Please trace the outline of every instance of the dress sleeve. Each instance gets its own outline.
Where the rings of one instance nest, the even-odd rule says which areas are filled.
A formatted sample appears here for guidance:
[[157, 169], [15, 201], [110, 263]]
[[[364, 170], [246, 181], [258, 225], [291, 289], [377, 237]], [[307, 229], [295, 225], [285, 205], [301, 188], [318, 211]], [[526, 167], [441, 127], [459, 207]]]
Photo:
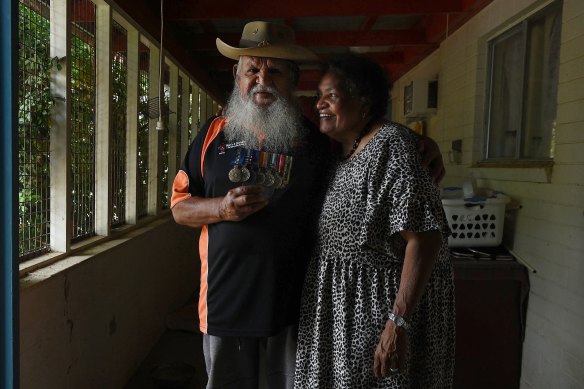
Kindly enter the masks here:
[[442, 231], [445, 240], [450, 233], [441, 202], [438, 189], [433, 183], [427, 169], [422, 167], [420, 157], [416, 146], [416, 139], [406, 127], [391, 125], [386, 141], [381, 144], [378, 150], [379, 157], [372, 164], [369, 170], [368, 187], [365, 215], [360, 238], [360, 243], [379, 251], [397, 258], [402, 257], [395, 252], [396, 248], [402, 248], [405, 243], [398, 232], [403, 231], [423, 232], [435, 230]]

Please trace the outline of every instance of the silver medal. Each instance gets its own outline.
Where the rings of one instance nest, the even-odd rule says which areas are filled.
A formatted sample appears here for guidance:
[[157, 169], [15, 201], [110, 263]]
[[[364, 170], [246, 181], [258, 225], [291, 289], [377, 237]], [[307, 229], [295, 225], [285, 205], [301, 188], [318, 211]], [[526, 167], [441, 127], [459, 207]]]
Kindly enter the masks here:
[[249, 180], [250, 176], [250, 172], [246, 167], [242, 167], [241, 170], [241, 178], [240, 182], [246, 182]]
[[274, 185], [275, 181], [274, 176], [272, 172], [268, 170], [267, 172], [266, 170], [265, 176], [264, 185], [268, 187], [270, 187]]
[[230, 181], [236, 183], [241, 181], [242, 179], [242, 172], [238, 166], [235, 166], [229, 171], [228, 176]]

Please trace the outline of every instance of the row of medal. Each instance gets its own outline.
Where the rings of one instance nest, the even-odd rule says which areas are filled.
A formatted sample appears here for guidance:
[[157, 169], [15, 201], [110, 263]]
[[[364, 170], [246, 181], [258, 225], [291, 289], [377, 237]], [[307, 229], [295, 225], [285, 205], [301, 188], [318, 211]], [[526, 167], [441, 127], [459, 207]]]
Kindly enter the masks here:
[[271, 153], [250, 148], [245, 149], [240, 147], [236, 151], [234, 158], [231, 162], [232, 168], [228, 174], [230, 182], [260, 185], [277, 189], [284, 188], [288, 184], [292, 167], [293, 157], [289, 155], [275, 153]]

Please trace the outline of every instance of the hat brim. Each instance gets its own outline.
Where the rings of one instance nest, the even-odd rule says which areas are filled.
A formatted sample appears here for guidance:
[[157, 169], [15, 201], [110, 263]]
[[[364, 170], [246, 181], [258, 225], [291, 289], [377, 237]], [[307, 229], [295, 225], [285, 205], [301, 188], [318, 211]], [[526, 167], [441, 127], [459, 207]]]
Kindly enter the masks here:
[[318, 61], [318, 57], [311, 51], [303, 47], [295, 45], [268, 45], [259, 47], [241, 48], [233, 47], [225, 43], [220, 39], [216, 37], [216, 46], [220, 53], [226, 57], [236, 60], [241, 56], [263, 57], [283, 59], [300, 62]]

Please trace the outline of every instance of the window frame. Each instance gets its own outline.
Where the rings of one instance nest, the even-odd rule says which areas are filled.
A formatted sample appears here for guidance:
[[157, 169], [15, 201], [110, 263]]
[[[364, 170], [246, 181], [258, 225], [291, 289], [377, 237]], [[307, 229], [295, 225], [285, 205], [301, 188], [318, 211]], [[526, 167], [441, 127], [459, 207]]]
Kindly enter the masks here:
[[[483, 158], [474, 165], [475, 167], [540, 168], [550, 169], [554, 163], [553, 156], [548, 158], [542, 157], [522, 157], [523, 137], [525, 130], [524, 126], [525, 118], [525, 97], [527, 80], [526, 79], [528, 63], [527, 62], [529, 39], [528, 35], [530, 23], [541, 18], [542, 15], [552, 13], [559, 8], [561, 17], [563, 4], [562, 0], [552, 0], [542, 4], [539, 8], [524, 16], [519, 21], [507, 26], [503, 31], [498, 31], [486, 39], [486, 52], [485, 91], [484, 110], [482, 114], [484, 132], [482, 136], [482, 146]], [[493, 50], [494, 45], [503, 42], [517, 33], [521, 34], [522, 45], [521, 100], [520, 126], [516, 136], [516, 143], [513, 157], [489, 157], [490, 147], [490, 140], [492, 135], [491, 118], [491, 108], [493, 100], [493, 75], [495, 71], [494, 62], [495, 50]], [[554, 148], [553, 137], [549, 148]], [[557, 95], [555, 101], [557, 105]], [[561, 47], [561, 38], [559, 43]]]

